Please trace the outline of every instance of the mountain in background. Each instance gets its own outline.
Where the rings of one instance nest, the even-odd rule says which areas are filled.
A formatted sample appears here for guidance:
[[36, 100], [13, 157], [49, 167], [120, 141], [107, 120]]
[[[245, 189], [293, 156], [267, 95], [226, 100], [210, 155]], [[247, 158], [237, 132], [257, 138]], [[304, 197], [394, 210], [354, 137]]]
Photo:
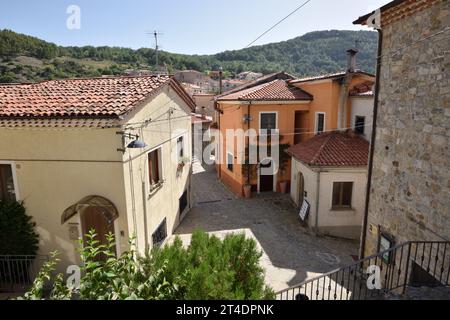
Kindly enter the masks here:
[[[344, 31], [332, 30], [312, 32], [288, 41], [252, 47], [240, 50], [228, 51], [212, 55], [188, 55], [159, 52], [160, 65], [166, 65], [170, 73], [180, 70], [195, 70], [203, 72], [223, 68], [225, 75], [231, 77], [243, 71], [260, 72], [266, 74], [283, 70], [297, 76], [305, 76], [333, 72], [346, 69], [346, 49], [357, 47], [359, 51], [357, 67], [371, 73], [375, 72], [378, 33], [369, 31]], [[6, 30], [0, 30], [0, 83], [17, 82], [34, 82], [43, 80], [73, 77], [87, 77], [122, 74], [131, 70], [141, 70], [152, 71], [156, 62], [155, 50], [144, 48], [136, 50], [116, 47], [63, 47], [32, 37]]]

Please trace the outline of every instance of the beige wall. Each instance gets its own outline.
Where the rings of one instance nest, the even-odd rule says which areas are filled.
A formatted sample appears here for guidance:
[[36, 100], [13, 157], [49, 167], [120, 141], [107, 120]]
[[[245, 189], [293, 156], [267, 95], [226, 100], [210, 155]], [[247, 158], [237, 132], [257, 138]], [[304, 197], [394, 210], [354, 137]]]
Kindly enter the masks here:
[[[167, 88], [125, 119], [124, 123], [131, 124], [166, 114], [170, 107], [174, 109], [170, 123], [162, 116], [157, 122], [139, 130], [125, 130], [131, 133], [138, 133], [148, 146], [145, 150], [129, 150], [124, 154], [116, 150], [122, 148], [121, 135], [116, 134], [121, 129], [82, 129], [64, 130], [42, 129], [0, 129], [0, 162], [12, 163], [16, 177], [19, 196], [19, 200], [24, 200], [28, 212], [37, 224], [37, 229], [40, 236], [40, 254], [47, 254], [52, 251], [57, 250], [61, 252], [62, 265], [75, 264], [79, 263], [75, 249], [79, 246], [77, 241], [70, 238], [68, 223], [61, 225], [61, 216], [63, 211], [83, 198], [90, 195], [98, 195], [107, 198], [117, 207], [120, 217], [115, 223], [115, 229], [119, 254], [128, 248], [128, 239], [132, 234], [137, 233], [138, 248], [143, 253], [146, 237], [150, 248], [152, 234], [166, 216], [169, 236], [178, 223], [178, 200], [188, 185], [190, 173], [190, 163], [185, 167], [181, 176], [176, 176], [177, 161], [171, 162], [171, 155], [176, 153], [176, 140], [170, 140], [184, 133], [186, 156], [191, 157], [191, 129], [190, 109], [171, 89]], [[150, 150], [159, 146], [163, 149], [163, 176], [166, 182], [158, 192], [150, 196], [147, 168], [147, 155]], [[147, 236], [145, 232], [144, 211], [147, 218]], [[77, 215], [69, 223], [80, 223]]]
[[[152, 247], [152, 235], [165, 218], [167, 218], [167, 228], [169, 236], [179, 224], [179, 199], [185, 191], [189, 189], [189, 180], [191, 169], [190, 161], [183, 169], [181, 175], [177, 174], [178, 161], [177, 154], [177, 138], [183, 134], [184, 138], [185, 157], [191, 159], [192, 151], [191, 120], [189, 107], [169, 88], [167, 88], [156, 97], [144, 108], [138, 109], [127, 117], [126, 122], [131, 124], [140, 123], [150, 118], [156, 120], [147, 126], [129, 131], [139, 135], [148, 146], [145, 150], [134, 150], [128, 149], [124, 156], [124, 162], [123, 171], [126, 194], [125, 193], [130, 230], [136, 230], [137, 240], [138, 250], [142, 252]], [[164, 181], [163, 187], [151, 193], [148, 175], [148, 152], [161, 147], [162, 157], [161, 161], [162, 177]], [[169, 108], [173, 110], [170, 122], [168, 115]], [[141, 127], [142, 125], [135, 125], [132, 127]]]
[[[61, 216], [64, 210], [88, 195], [100, 195], [112, 201], [119, 211], [120, 217], [116, 225], [118, 230], [128, 234], [121, 154], [115, 150], [120, 147], [120, 140], [116, 134], [116, 130], [82, 129], [65, 131], [44, 129], [37, 130], [25, 129], [2, 129], [0, 131], [0, 161], [11, 161], [16, 174], [19, 199], [24, 201], [28, 212], [37, 224], [37, 230], [40, 236], [40, 248], [39, 253], [45, 255], [52, 251], [57, 250], [61, 252], [61, 259], [67, 263], [79, 263], [75, 250], [78, 245], [76, 241], [69, 239], [69, 224], [61, 225]], [[126, 240], [119, 238], [119, 250], [126, 249]], [[79, 223], [76, 217], [69, 222]]]
[[[363, 168], [321, 168], [319, 177], [319, 169], [308, 167], [296, 160], [293, 160], [292, 169], [292, 185], [291, 196], [295, 203], [300, 207], [299, 199], [298, 176], [299, 171], [303, 174], [305, 181], [305, 190], [307, 194], [305, 198], [311, 205], [310, 213], [308, 223], [309, 227], [315, 228], [317, 222], [318, 231], [323, 234], [353, 239], [359, 239], [360, 237], [364, 211], [366, 183], [367, 183], [367, 170]], [[332, 210], [332, 202], [333, 182], [353, 182], [352, 210]]]

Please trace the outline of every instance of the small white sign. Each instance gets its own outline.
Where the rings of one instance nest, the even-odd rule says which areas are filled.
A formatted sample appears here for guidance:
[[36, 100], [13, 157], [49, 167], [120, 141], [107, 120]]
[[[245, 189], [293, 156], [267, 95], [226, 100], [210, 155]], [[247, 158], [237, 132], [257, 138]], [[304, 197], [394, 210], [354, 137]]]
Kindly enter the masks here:
[[304, 200], [300, 211], [300, 219], [301, 217], [302, 221], [305, 221], [306, 218], [309, 213], [310, 209], [310, 205], [307, 200]]

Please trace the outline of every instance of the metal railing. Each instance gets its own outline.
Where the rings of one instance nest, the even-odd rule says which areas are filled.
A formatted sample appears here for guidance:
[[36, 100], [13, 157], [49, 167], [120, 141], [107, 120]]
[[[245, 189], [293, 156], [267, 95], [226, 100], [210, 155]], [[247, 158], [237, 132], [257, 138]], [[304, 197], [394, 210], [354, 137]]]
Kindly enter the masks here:
[[[408, 242], [359, 261], [353, 264], [330, 272], [277, 293], [277, 300], [359, 300], [378, 299], [388, 293], [399, 294], [404, 294], [409, 286], [417, 287], [424, 286], [434, 287], [439, 286], [449, 286], [450, 266], [450, 242]], [[379, 279], [370, 276], [376, 268], [379, 272]], [[378, 280], [381, 289], [376, 289], [374, 280]]]
[[48, 256], [15, 256], [9, 255], [7, 256], [0, 256], [0, 293], [21, 293], [26, 292], [33, 282], [40, 270], [43, 264], [48, 260]]

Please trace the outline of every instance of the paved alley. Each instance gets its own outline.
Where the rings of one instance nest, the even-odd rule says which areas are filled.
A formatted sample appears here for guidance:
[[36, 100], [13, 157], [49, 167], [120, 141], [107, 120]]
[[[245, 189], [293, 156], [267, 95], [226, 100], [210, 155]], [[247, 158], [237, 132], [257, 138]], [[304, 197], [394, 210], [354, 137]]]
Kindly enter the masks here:
[[266, 282], [276, 291], [284, 289], [324, 273], [353, 262], [352, 255], [356, 255], [358, 251], [358, 243], [350, 241], [339, 240], [328, 238], [318, 238], [302, 227], [297, 217], [297, 209], [292, 205], [288, 195], [269, 194], [256, 197], [252, 199], [239, 199], [229, 192], [218, 180], [212, 167], [203, 167], [195, 160], [192, 186], [194, 197], [194, 207], [176, 231], [176, 235], [180, 236], [185, 243], [189, 243], [192, 232], [198, 228], [221, 237], [231, 232], [242, 233], [254, 238], [263, 252], [262, 265], [266, 271]]

